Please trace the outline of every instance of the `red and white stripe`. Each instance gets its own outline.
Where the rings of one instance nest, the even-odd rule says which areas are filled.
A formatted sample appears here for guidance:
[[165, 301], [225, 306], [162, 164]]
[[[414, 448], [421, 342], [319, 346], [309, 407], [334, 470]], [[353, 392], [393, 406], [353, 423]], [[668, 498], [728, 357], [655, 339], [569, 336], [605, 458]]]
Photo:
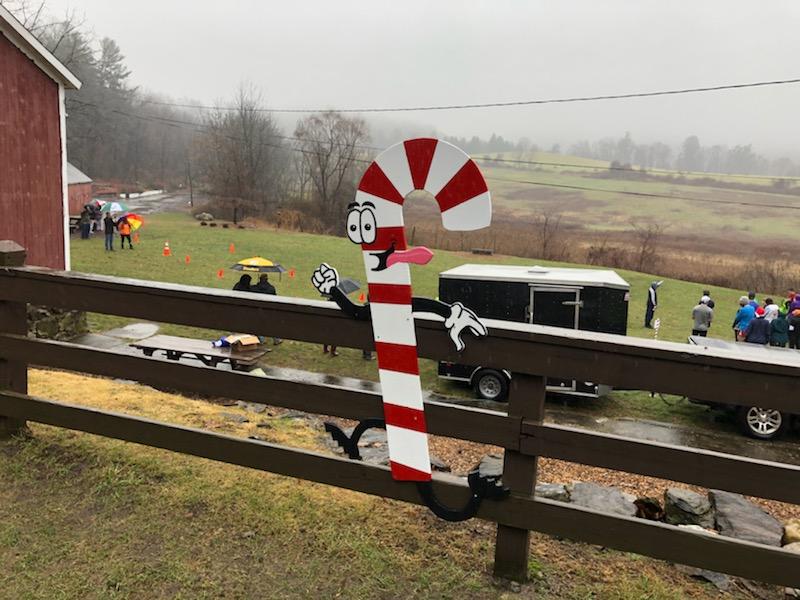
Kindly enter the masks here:
[[375, 243], [362, 245], [367, 276], [374, 337], [376, 347], [392, 473], [395, 480], [428, 481], [432, 478], [411, 303], [412, 296], [409, 264], [398, 263], [382, 271], [371, 270], [377, 263], [372, 253], [387, 250], [394, 242], [396, 250], [407, 250], [403, 218], [403, 204], [407, 195], [413, 190], [424, 190], [434, 196], [440, 208], [444, 227], [449, 230], [464, 231], [487, 227], [491, 220], [491, 199], [486, 183], [477, 165], [461, 149], [441, 140], [422, 138], [396, 144], [379, 155], [366, 171], [359, 185], [356, 197], [358, 204], [368, 200], [374, 204], [377, 226]]

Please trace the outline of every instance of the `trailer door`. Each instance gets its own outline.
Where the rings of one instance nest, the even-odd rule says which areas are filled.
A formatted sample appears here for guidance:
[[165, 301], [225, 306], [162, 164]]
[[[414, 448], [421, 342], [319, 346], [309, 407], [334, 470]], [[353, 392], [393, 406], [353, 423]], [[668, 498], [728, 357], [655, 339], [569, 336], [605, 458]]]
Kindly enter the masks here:
[[[572, 329], [578, 329], [579, 319], [579, 312], [582, 304], [580, 296], [581, 288], [550, 287], [538, 285], [530, 285], [529, 323]], [[577, 391], [577, 381], [571, 380], [547, 378], [547, 387], [552, 391], [573, 392]]]

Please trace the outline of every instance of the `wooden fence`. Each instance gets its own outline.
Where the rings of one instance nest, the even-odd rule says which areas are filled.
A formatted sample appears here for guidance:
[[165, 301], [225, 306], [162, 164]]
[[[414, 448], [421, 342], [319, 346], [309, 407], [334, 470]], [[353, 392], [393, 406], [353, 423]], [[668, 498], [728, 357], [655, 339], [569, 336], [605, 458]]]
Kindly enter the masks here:
[[[578, 378], [622, 387], [685, 395], [727, 404], [767, 395], [775, 408], [799, 412], [800, 367], [788, 357], [784, 364], [737, 357], [718, 350], [602, 334], [488, 321], [489, 337], [471, 341], [459, 356], [440, 322], [418, 318], [417, 332], [421, 357], [501, 368], [514, 372], [507, 414], [426, 401], [426, 417], [430, 433], [505, 448], [503, 482], [512, 492], [506, 500], [484, 500], [477, 517], [498, 523], [494, 573], [513, 579], [526, 578], [530, 530], [781, 585], [800, 587], [800, 556], [778, 548], [688, 530], [656, 522], [601, 513], [569, 504], [534, 498], [538, 456], [542, 456], [800, 504], [800, 467], [543, 423], [546, 377]], [[309, 342], [361, 348], [372, 348], [371, 324], [347, 319], [333, 303], [255, 295], [202, 288], [23, 267], [24, 253], [0, 241], [0, 415], [0, 433], [16, 431], [26, 420], [43, 423], [258, 469], [412, 503], [422, 503], [415, 486], [394, 481], [386, 468], [341, 458], [37, 398], [27, 395], [27, 367], [33, 365], [127, 379], [134, 372], [141, 383], [357, 420], [383, 415], [378, 392], [290, 379], [263, 377], [26, 337], [26, 303], [209, 328], [221, 331], [243, 331]], [[464, 479], [438, 474], [433, 481], [436, 494], [451, 505], [462, 504], [469, 495]]]

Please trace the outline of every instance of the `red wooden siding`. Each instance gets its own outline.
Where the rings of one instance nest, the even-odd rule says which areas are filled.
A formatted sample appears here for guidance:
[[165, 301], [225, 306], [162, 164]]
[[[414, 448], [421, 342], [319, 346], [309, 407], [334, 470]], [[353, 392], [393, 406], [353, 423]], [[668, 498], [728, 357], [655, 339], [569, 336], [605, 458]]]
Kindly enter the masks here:
[[85, 205], [91, 202], [92, 198], [92, 183], [85, 183], [83, 184], [72, 184], [68, 186], [69, 212], [70, 215], [79, 215]]
[[50, 78], [4, 36], [0, 33], [0, 239], [12, 239], [27, 249], [27, 264], [63, 269], [65, 265], [61, 146], [58, 84]]

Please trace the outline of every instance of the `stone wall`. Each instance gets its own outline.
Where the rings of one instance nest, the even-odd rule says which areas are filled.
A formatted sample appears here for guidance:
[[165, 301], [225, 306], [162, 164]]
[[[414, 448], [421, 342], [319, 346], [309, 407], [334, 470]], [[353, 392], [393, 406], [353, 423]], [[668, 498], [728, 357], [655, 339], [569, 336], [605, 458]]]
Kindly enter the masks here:
[[35, 337], [40, 338], [59, 340], [68, 340], [88, 332], [88, 325], [85, 313], [81, 311], [67, 310], [28, 305], [27, 313], [28, 319], [28, 332]]

